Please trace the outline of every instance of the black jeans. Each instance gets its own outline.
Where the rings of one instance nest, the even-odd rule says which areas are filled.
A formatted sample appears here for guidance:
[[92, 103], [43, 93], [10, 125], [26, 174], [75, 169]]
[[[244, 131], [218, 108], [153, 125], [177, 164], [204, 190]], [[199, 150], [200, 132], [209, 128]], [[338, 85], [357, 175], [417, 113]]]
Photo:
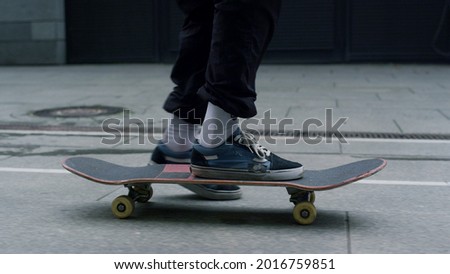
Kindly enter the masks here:
[[171, 78], [176, 85], [174, 89], [169, 95], [164, 105], [164, 109], [192, 123], [201, 123], [206, 111], [207, 102], [215, 104], [234, 116], [245, 118], [253, 117], [257, 113], [255, 105], [256, 96], [255, 85], [256, 73], [262, 58], [272, 37], [279, 14], [281, 4], [281, 0], [176, 0], [185, 15], [185, 20], [180, 33], [180, 50], [172, 71]]

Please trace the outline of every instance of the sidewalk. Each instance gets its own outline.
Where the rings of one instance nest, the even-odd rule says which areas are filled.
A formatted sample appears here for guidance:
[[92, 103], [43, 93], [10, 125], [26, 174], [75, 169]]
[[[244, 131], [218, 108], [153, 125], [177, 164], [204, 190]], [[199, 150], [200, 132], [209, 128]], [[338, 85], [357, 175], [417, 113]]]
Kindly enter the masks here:
[[[378, 138], [377, 134], [393, 134], [418, 139], [450, 140], [450, 67], [439, 65], [329, 65], [279, 66], [272, 65], [261, 67], [258, 80], [258, 119], [263, 118], [266, 111], [270, 111], [270, 117], [278, 120], [277, 125], [270, 127], [277, 132], [280, 119], [291, 118], [293, 123], [286, 126], [286, 130], [302, 129], [308, 119], [318, 119], [323, 125], [327, 122], [325, 109], [330, 109], [333, 116], [329, 124], [335, 124], [341, 117], [349, 119], [338, 129], [344, 133], [354, 133], [357, 137], [364, 133], [369, 133], [369, 137]], [[136, 118], [145, 122], [151, 119], [155, 132], [161, 132], [161, 119], [170, 117], [161, 106], [172, 87], [169, 77], [171, 67], [167, 65], [124, 65], [94, 66], [33, 67], [0, 67], [0, 129], [18, 129], [54, 127], [75, 130], [80, 127], [100, 127], [104, 119], [112, 117], [124, 121], [123, 114], [85, 118], [50, 119], [33, 116], [31, 112], [43, 109], [76, 106], [116, 106], [130, 109], [130, 119]], [[353, 140], [351, 145], [343, 145], [337, 142], [311, 146], [303, 145], [292, 147], [275, 146], [270, 148], [281, 152], [357, 154], [433, 160], [450, 158], [450, 147], [447, 142], [400, 142], [389, 138], [376, 139], [367, 144], [367, 140], [358, 138]], [[310, 130], [322, 132], [327, 128], [313, 124]], [[262, 129], [261, 124], [253, 128]]]
[[[324, 108], [333, 108], [336, 116], [347, 117], [351, 119], [341, 130], [346, 131], [403, 133], [425, 133], [450, 134], [448, 123], [450, 116], [450, 88], [449, 67], [442, 65], [329, 65], [277, 66], [262, 66], [259, 75], [257, 85], [259, 95], [257, 100], [260, 115], [268, 109], [272, 109], [274, 118], [294, 118], [298, 123], [309, 117], [324, 117]], [[1, 109], [1, 123], [18, 123], [57, 124], [61, 121], [35, 118], [29, 115], [30, 111], [46, 108], [80, 105], [107, 105], [120, 106], [130, 109], [136, 116], [144, 118], [158, 118], [168, 116], [162, 111], [161, 106], [172, 86], [169, 77], [171, 67], [167, 65], [113, 65], [109, 66], [18, 67], [0, 67]], [[102, 119], [86, 120], [79, 119], [64, 122], [84, 125], [98, 122]]]
[[[272, 150], [287, 158], [301, 162], [309, 169], [325, 168], [352, 161], [356, 158], [383, 157], [390, 161], [387, 168], [366, 182], [350, 187], [317, 194], [318, 219], [314, 225], [307, 227], [297, 226], [290, 218], [292, 208], [284, 189], [244, 187], [244, 199], [231, 202], [215, 202], [200, 200], [178, 186], [155, 185], [155, 196], [150, 203], [138, 207], [135, 218], [125, 221], [114, 220], [109, 211], [110, 201], [126, 189], [96, 185], [66, 173], [60, 168], [61, 160], [72, 155], [88, 155], [127, 165], [145, 165], [155, 145], [150, 142], [139, 144], [138, 134], [115, 145], [103, 145], [100, 141], [106, 134], [98, 130], [106, 118], [124, 119], [123, 114], [83, 118], [45, 118], [32, 115], [34, 111], [50, 108], [77, 106], [114, 106], [130, 109], [130, 118], [153, 119], [157, 138], [161, 134], [161, 119], [170, 117], [160, 108], [172, 86], [169, 78], [171, 65], [106, 65], [31, 67], [0, 67], [0, 188], [9, 215], [1, 220], [0, 242], [4, 253], [134, 253], [412, 253], [450, 253], [449, 177], [446, 171], [450, 169], [450, 68], [444, 65], [358, 64], [354, 65], [266, 65], [261, 67], [258, 79], [258, 118], [263, 118], [264, 112], [270, 110], [271, 118], [293, 118], [293, 124], [287, 130], [301, 129], [310, 118], [326, 123], [326, 109], [332, 110], [332, 125], [342, 118], [349, 118], [338, 130], [345, 133], [347, 144], [334, 139], [311, 146], [301, 141], [295, 146], [284, 145], [287, 136], [276, 137], [276, 144], [265, 144]], [[325, 125], [310, 127], [318, 133], [325, 131]], [[279, 124], [271, 128], [275, 133]]]

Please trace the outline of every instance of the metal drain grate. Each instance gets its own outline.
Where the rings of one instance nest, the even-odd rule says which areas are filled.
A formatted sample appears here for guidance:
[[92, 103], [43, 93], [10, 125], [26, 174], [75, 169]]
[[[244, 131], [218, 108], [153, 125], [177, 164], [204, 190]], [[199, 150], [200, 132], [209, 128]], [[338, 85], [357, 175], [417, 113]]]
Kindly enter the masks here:
[[[439, 140], [450, 141], [450, 134], [422, 134], [390, 133], [355, 132], [313, 132], [289, 131], [279, 132], [281, 131], [265, 131], [261, 130], [247, 129], [247, 131], [258, 136], [287, 137], [298, 137], [296, 138], [307, 137], [313, 138], [316, 137], [322, 137], [351, 138], [374, 139], [422, 140]], [[62, 125], [44, 125], [29, 123], [23, 123], [1, 124], [0, 122], [0, 130], [13, 130], [42, 131], [46, 131], [50, 132], [55, 131], [78, 132], [90, 132], [101, 133], [103, 130], [100, 125], [96, 126], [68, 125], [60, 124]], [[126, 127], [124, 128], [117, 128], [118, 132], [135, 133], [139, 133], [139, 129]], [[148, 134], [161, 134], [164, 130], [160, 127], [156, 127], [154, 128], [148, 128], [146, 132]]]
[[450, 134], [431, 134], [409, 133], [411, 134], [403, 133], [374, 133], [354, 132], [351, 132], [347, 133], [342, 133], [343, 137], [348, 138], [352, 138], [375, 139], [407, 139], [428, 140], [450, 140]]
[[293, 131], [278, 132], [270, 131], [258, 131], [250, 130], [253, 134], [257, 134], [265, 136], [295, 137], [325, 137], [332, 138], [330, 137], [343, 138], [351, 138], [374, 139], [394, 139], [417, 140], [450, 140], [450, 134], [436, 134], [406, 133], [385, 133], [363, 132], [331, 132], [309, 131], [311, 132]]
[[64, 118], [72, 118], [93, 117], [98, 116], [115, 114], [123, 112], [124, 108], [117, 107], [103, 106], [97, 105], [95, 106], [74, 106], [70, 107], [56, 108], [40, 110], [33, 112], [33, 115], [41, 117]]

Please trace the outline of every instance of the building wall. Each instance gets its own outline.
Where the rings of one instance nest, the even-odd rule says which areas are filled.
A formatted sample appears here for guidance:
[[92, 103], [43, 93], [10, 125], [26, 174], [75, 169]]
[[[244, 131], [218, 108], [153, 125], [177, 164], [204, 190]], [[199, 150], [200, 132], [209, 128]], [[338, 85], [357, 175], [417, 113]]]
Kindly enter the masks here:
[[[435, 46], [440, 46], [440, 50], [450, 56], [450, 46], [448, 41], [450, 26], [450, 0], [283, 0], [279, 23], [264, 60], [273, 63], [319, 63], [420, 61], [431, 62], [445, 60], [442, 54], [438, 54]], [[67, 62], [73, 64], [86, 63], [155, 62], [173, 62], [178, 52], [178, 33], [184, 17], [178, 8], [175, 0], [66, 0]], [[435, 45], [435, 36], [440, 29], [439, 45]]]
[[[178, 50], [178, 31], [184, 17], [173, 0], [0, 0], [0, 65], [87, 63], [158, 62], [173, 62]], [[278, 28], [264, 61], [278, 63], [388, 61], [438, 61], [450, 59], [450, 0], [283, 0], [283, 6]]]
[[0, 64], [14, 65], [33, 64], [64, 64], [66, 59], [64, 0], [0, 0]]

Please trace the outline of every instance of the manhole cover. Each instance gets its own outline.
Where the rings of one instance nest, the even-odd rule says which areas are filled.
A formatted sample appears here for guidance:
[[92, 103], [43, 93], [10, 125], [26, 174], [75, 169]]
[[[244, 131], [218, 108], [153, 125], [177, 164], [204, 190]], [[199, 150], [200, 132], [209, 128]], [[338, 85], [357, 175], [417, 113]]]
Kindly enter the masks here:
[[33, 112], [33, 115], [41, 117], [71, 118], [90, 117], [105, 115], [115, 114], [123, 112], [123, 108], [118, 107], [102, 106], [72, 106], [74, 107], [69, 107], [46, 109]]

